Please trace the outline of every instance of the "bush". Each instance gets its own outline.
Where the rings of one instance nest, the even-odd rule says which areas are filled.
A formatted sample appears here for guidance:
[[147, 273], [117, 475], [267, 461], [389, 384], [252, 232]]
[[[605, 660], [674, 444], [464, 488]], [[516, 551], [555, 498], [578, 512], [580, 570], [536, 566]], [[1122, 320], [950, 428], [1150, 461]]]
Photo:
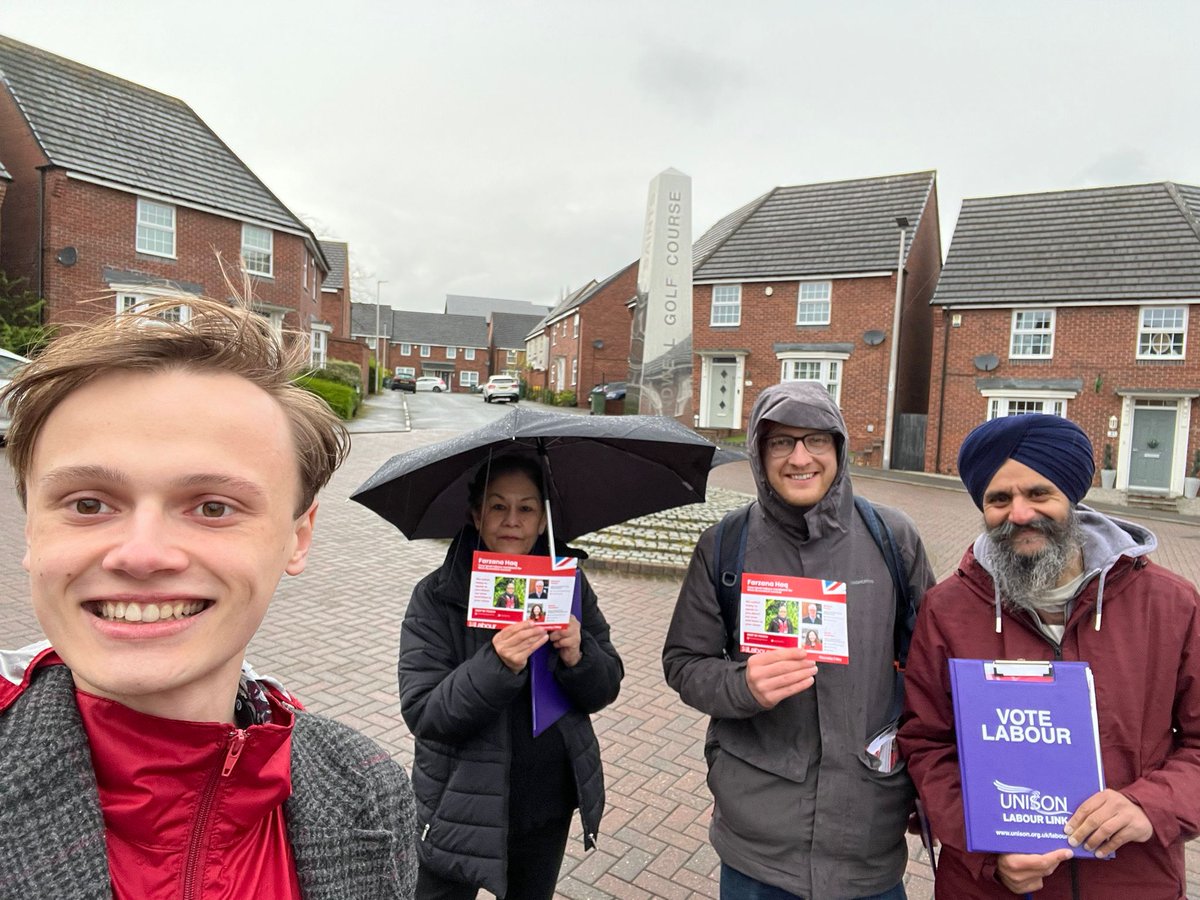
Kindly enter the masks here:
[[304, 375], [296, 379], [295, 383], [325, 400], [335, 414], [344, 420], [351, 420], [358, 411], [360, 396], [355, 389], [347, 385], [308, 375]]
[[342, 361], [329, 360], [325, 368], [312, 370], [305, 374], [318, 379], [348, 386], [360, 394], [362, 389], [361, 372], [358, 365]]
[[371, 394], [375, 393], [376, 377], [376, 368], [375, 361], [372, 359], [369, 365], [368, 374], [368, 378], [367, 393]]
[[565, 390], [556, 394], [554, 399], [555, 405], [566, 407], [572, 407], [576, 406], [577, 402], [576, 392], [572, 390]]
[[539, 402], [543, 400], [544, 389], [540, 386], [527, 386], [527, 398], [537, 402]]

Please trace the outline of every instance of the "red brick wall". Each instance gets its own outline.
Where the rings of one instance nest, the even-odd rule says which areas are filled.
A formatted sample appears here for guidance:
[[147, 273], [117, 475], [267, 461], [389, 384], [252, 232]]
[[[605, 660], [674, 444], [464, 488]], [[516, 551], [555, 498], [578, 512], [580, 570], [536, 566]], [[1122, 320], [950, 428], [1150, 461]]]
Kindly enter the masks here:
[[[624, 381], [628, 378], [631, 335], [631, 320], [627, 304], [637, 291], [638, 263], [635, 261], [622, 270], [619, 275], [590, 298], [580, 309], [581, 321], [576, 353], [579, 360], [579, 373], [577, 389], [577, 406], [587, 406], [589, 402], [588, 392], [597, 384], [615, 381]], [[598, 349], [593, 346], [596, 340], [603, 341], [603, 346]]]
[[3, 232], [3, 205], [9, 183], [7, 179], [0, 178], [0, 240], [2, 240]]
[[[1081, 378], [1084, 384], [1078, 396], [1067, 401], [1067, 416], [1082, 427], [1094, 444], [1099, 469], [1103, 445], [1113, 443], [1115, 455], [1117, 440], [1106, 436], [1109, 416], [1121, 416], [1122, 401], [1114, 389], [1196, 389], [1200, 384], [1200, 353], [1195, 348], [1200, 322], [1200, 307], [1192, 306], [1189, 312], [1187, 357], [1182, 361], [1140, 361], [1135, 359], [1140, 310], [1136, 306], [1059, 308], [1056, 313], [1053, 359], [1047, 360], [1009, 360], [1008, 355], [1012, 316], [1012, 309], [955, 310], [963, 317], [960, 327], [950, 327], [950, 314], [937, 309], [935, 320], [928, 429], [926, 445], [926, 471], [957, 475], [957, 452], [968, 431], [986, 419], [989, 401], [980, 394], [975, 379], [982, 377], [1049, 379]], [[1187, 459], [1200, 447], [1200, 408], [1194, 400]], [[999, 357], [999, 366], [989, 373], [976, 370], [973, 357], [990, 353]]]
[[[176, 205], [176, 259], [169, 259], [136, 252], [136, 195], [68, 178], [61, 170], [47, 175], [46, 214], [47, 254], [45, 291], [48, 322], [76, 321], [113, 310], [112, 292], [102, 277], [105, 267], [202, 285], [203, 294], [220, 299], [230, 295], [217, 258], [218, 252], [239, 293], [243, 290], [239, 272], [242, 222]], [[285, 329], [308, 332], [311, 317], [319, 313], [319, 303], [312, 295], [311, 269], [308, 289], [302, 287], [305, 243], [302, 237], [274, 230], [273, 277], [254, 276], [250, 286], [258, 302], [291, 308], [284, 318]], [[77, 248], [79, 262], [68, 268], [53, 260], [54, 254], [67, 245]]]
[[331, 335], [328, 340], [327, 355], [329, 359], [346, 361], [359, 365], [363, 384], [366, 385], [369, 377], [369, 349], [363, 342], [335, 337]]
[[[734, 327], [711, 327], [712, 285], [697, 285], [694, 289], [694, 346], [696, 350], [747, 350], [741, 426], [746, 427], [752, 406], [763, 388], [780, 382], [781, 364], [775, 355], [774, 344], [847, 343], [854, 345], [850, 356], [843, 364], [840, 404], [849, 431], [849, 450], [860, 455], [882, 444], [886, 405], [889, 346], [886, 340], [873, 348], [862, 341], [865, 330], [891, 331], [891, 313], [895, 299], [895, 276], [835, 279], [831, 283], [831, 323], [826, 326], [801, 326], [795, 324], [799, 291], [798, 282], [785, 280], [742, 284], [741, 324]], [[699, 412], [702, 359], [694, 356], [693, 406]], [[769, 285], [774, 291], [769, 297], [764, 291]]]
[[47, 164], [47, 159], [38, 147], [34, 138], [7, 89], [0, 84], [0, 149], [5, 167], [13, 179], [6, 193], [3, 218], [0, 224], [0, 267], [11, 278], [25, 277], [31, 290], [40, 291], [42, 286], [38, 283], [39, 191], [40, 174], [37, 167]]
[[929, 399], [929, 367], [933, 329], [933, 311], [929, 304], [935, 289], [942, 265], [939, 218], [935, 183], [908, 253], [903, 291], [902, 318], [897, 375], [896, 413], [926, 413]]
[[[430, 357], [420, 357], [420, 343], [411, 343], [409, 354], [402, 354], [400, 342], [389, 342], [387, 349], [388, 366], [384, 374], [394, 373], [396, 366], [406, 366], [414, 368], [416, 377], [424, 375], [438, 375], [446, 381], [448, 389], [453, 392], [468, 392], [470, 388], [462, 386], [459, 379], [462, 372], [472, 371], [477, 374], [478, 384], [481, 387], [488, 377], [488, 348], [475, 348], [475, 357], [472, 361], [464, 358], [464, 347], [458, 345], [455, 359], [446, 359], [446, 347], [442, 345], [430, 345]], [[448, 365], [453, 366], [453, 372], [448, 372], [443, 368], [424, 370], [429, 363], [436, 363], [441, 367]]]

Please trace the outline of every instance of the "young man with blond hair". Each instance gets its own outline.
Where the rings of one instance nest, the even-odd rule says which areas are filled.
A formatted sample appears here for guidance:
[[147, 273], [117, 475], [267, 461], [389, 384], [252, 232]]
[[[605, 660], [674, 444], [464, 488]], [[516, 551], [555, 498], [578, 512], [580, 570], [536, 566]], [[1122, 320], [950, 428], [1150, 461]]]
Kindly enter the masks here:
[[94, 898], [410, 898], [415, 876], [413, 798], [404, 770], [375, 745], [345, 726], [306, 712], [280, 685], [257, 676], [242, 659], [282, 576], [304, 571], [317, 509], [316, 496], [346, 455], [347, 434], [322, 401], [290, 383], [306, 359], [277, 342], [267, 321], [245, 308], [190, 299], [187, 323], [163, 321], [164, 304], [78, 328], [57, 339], [18, 375], [5, 393], [11, 412], [8, 452], [27, 517], [25, 556], [34, 610], [48, 641], [0, 656], [0, 896]]

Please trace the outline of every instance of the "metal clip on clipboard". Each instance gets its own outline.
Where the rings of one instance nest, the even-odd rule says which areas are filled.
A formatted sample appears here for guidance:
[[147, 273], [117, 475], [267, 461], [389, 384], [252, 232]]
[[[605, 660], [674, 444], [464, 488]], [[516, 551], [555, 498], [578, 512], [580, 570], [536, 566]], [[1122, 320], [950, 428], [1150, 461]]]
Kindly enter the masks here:
[[986, 680], [1047, 681], [1054, 681], [1054, 665], [1051, 661], [1039, 660], [997, 660], [982, 663]]

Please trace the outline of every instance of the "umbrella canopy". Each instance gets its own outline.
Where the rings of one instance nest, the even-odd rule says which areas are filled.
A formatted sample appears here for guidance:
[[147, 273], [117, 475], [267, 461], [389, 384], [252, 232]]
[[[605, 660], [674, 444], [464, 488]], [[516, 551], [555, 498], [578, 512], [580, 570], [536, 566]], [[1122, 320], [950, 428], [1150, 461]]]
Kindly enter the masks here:
[[704, 500], [709, 468], [742, 457], [724, 451], [671, 418], [656, 416], [592, 417], [543, 411], [520, 405], [502, 419], [448, 440], [395, 455], [350, 497], [394, 524], [410, 539], [453, 537], [468, 519], [468, 485], [477, 467], [490, 457], [521, 453], [544, 462], [555, 536], [567, 540], [642, 515]]

